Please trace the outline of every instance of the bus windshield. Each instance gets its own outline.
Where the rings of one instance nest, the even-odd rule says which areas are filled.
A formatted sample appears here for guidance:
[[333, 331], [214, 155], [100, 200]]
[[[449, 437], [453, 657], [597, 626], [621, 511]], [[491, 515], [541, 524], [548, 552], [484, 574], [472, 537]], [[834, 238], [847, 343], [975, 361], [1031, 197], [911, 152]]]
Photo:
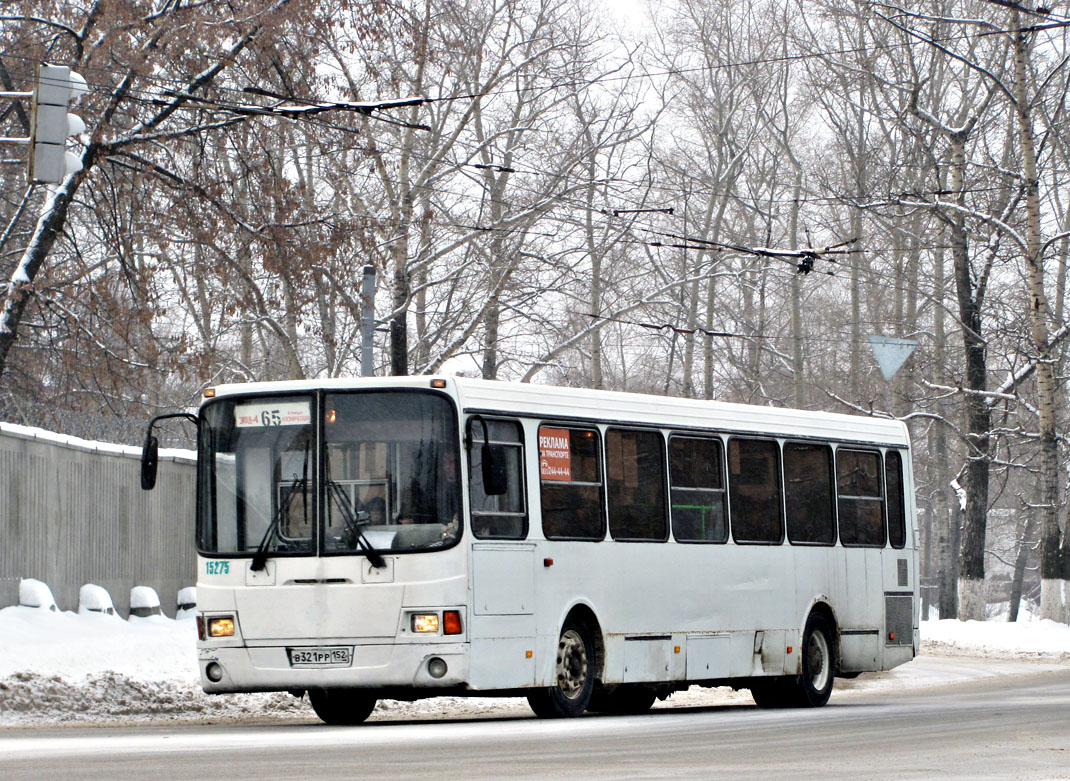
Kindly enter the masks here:
[[[446, 397], [424, 392], [353, 392], [221, 399], [204, 407], [198, 463], [200, 503], [198, 545], [203, 553], [219, 555], [248, 555], [260, 550], [272, 556], [431, 550], [450, 546], [459, 540], [461, 525], [456, 412]], [[313, 423], [322, 414], [322, 427]]]
[[358, 541], [351, 526], [355, 518], [365, 540], [378, 550], [410, 550], [451, 546], [461, 534], [457, 422], [452, 406], [445, 397], [424, 392], [396, 392], [350, 392], [328, 393], [324, 396], [325, 552], [347, 552], [356, 549]]
[[309, 396], [261, 397], [215, 402], [203, 410], [198, 459], [201, 508], [198, 541], [201, 550], [212, 553], [239, 554], [252, 553], [262, 545], [267, 552], [309, 554], [315, 551], [314, 475], [315, 469], [314, 430], [312, 424], [313, 398]]

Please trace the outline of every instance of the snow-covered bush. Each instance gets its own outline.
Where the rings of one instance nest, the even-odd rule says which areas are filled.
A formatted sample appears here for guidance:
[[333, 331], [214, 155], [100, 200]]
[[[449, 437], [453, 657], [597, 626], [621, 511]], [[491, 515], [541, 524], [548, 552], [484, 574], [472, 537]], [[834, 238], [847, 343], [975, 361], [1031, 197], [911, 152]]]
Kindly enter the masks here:
[[48, 585], [40, 580], [29, 578], [20, 580], [19, 587], [19, 604], [22, 606], [46, 609], [54, 612], [58, 610], [54, 597]]
[[146, 617], [161, 614], [160, 600], [156, 592], [153, 588], [145, 586], [136, 586], [131, 589], [130, 596], [130, 617]]
[[80, 588], [78, 614], [99, 613], [110, 615], [115, 615], [113, 601], [106, 589], [94, 584], [85, 584]]

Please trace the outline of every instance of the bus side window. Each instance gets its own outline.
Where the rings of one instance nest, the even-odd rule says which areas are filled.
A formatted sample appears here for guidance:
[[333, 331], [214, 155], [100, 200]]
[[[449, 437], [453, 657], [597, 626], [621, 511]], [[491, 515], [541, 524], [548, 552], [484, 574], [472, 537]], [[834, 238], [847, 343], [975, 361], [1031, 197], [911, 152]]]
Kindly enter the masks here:
[[728, 534], [726, 519], [726, 494], [724, 481], [723, 448], [721, 439], [672, 436], [669, 442], [672, 526], [675, 539], [681, 542], [726, 542]]
[[663, 438], [659, 431], [625, 430], [610, 429], [606, 434], [606, 450], [607, 492], [610, 533], [614, 539], [630, 541], [666, 541], [668, 532], [667, 513], [665, 491], [665, 460]]
[[885, 481], [887, 497], [888, 527], [890, 544], [895, 548], [904, 548], [906, 541], [905, 505], [903, 487], [902, 459], [899, 452], [889, 450], [885, 455]]
[[782, 502], [780, 479], [779, 444], [774, 440], [731, 438], [728, 445], [730, 520], [733, 537], [736, 542], [753, 543], [780, 543], [783, 537]]
[[600, 458], [600, 438], [596, 430], [542, 425], [538, 431], [543, 533], [549, 539], [601, 540], [604, 535], [603, 494]]
[[506, 458], [507, 491], [503, 494], [488, 496], [484, 491], [481, 459], [484, 441], [483, 425], [469, 419], [469, 485], [473, 535], [481, 539], [523, 539], [527, 537], [528, 525], [523, 478], [523, 440], [518, 422], [511, 420], [488, 420], [487, 424], [491, 444], [503, 446]]
[[836, 454], [839, 528], [841, 544], [852, 546], [883, 547], [885, 542], [884, 502], [881, 490], [881, 457], [879, 452], [854, 450], [842, 448]]
[[826, 445], [795, 442], [787, 442], [783, 449], [785, 484], [787, 535], [790, 542], [832, 545], [836, 541], [835, 519], [833, 507], [832, 449]]

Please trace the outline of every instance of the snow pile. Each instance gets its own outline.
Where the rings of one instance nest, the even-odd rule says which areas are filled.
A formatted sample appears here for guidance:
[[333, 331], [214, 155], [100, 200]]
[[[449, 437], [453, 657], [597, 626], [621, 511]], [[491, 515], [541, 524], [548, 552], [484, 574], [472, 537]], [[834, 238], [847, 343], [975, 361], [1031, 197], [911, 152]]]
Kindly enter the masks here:
[[[73, 680], [90, 675], [115, 671], [138, 681], [196, 681], [196, 623], [189, 621], [176, 621], [159, 616], [127, 622], [118, 616], [97, 612], [78, 614], [68, 611], [56, 612], [21, 606], [0, 609], [0, 680], [18, 672], [27, 672]], [[4, 708], [0, 699], [0, 714]]]
[[180, 588], [177, 595], [177, 606], [176, 619], [196, 619], [196, 587], [191, 587]]
[[1047, 620], [1030, 620], [1011, 623], [1004, 621], [962, 621], [948, 619], [922, 623], [923, 652], [948, 653], [996, 658], [1051, 660], [1070, 660], [1070, 626]]
[[[196, 622], [156, 615], [128, 620], [94, 610], [79, 614], [18, 606], [0, 609], [0, 727], [68, 722], [215, 721], [255, 718], [315, 720], [306, 700], [285, 693], [206, 696], [200, 688], [196, 652]], [[935, 685], [975, 678], [982, 669], [987, 674], [1023, 674], [1039, 662], [1070, 664], [1070, 627], [1048, 621], [966, 622], [947, 620], [922, 623], [923, 658], [888, 673], [842, 682], [845, 690], [892, 688]], [[444, 697], [409, 703], [382, 701], [371, 718], [412, 719], [531, 715], [524, 699], [459, 698]], [[749, 694], [722, 689], [710, 690], [694, 688], [677, 694], [658, 707], [695, 706], [750, 702]], [[1020, 660], [1013, 664], [991, 662], [1000, 659]]]
[[130, 611], [131, 617], [145, 617], [162, 615], [160, 598], [153, 588], [145, 586], [136, 586], [131, 589], [130, 596]]
[[57, 606], [49, 585], [39, 580], [30, 578], [20, 580], [19, 587], [19, 604], [32, 608], [42, 608], [52, 611], [57, 611]]
[[84, 614], [91, 612], [103, 613], [109, 615], [115, 615], [113, 602], [107, 590], [94, 584], [85, 584], [80, 588], [78, 614]]
[[[314, 717], [306, 702], [285, 694], [209, 696], [200, 689], [196, 656], [196, 621], [177, 621], [158, 614], [126, 621], [120, 617], [99, 612], [57, 612], [21, 606], [0, 609], [0, 726], [68, 722], [140, 721], [164, 719], [205, 720], [237, 719], [248, 715]], [[139, 599], [151, 603], [151, 595], [139, 593]]]

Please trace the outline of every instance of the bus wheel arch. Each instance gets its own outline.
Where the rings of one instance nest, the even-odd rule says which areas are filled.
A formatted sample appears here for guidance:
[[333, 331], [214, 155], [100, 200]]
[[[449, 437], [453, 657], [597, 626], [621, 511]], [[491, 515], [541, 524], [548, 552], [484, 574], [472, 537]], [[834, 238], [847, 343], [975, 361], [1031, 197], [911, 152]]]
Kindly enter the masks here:
[[763, 677], [753, 679], [750, 687], [753, 699], [760, 708], [783, 708], [820, 707], [826, 704], [831, 694], [838, 667], [837, 642], [838, 630], [831, 607], [824, 602], [816, 602], [808, 613], [800, 643], [798, 672], [794, 675]]
[[801, 638], [800, 653], [804, 653], [807, 626], [810, 625], [811, 618], [815, 615], [820, 616], [823, 620], [828, 632], [829, 651], [831, 655], [832, 671], [839, 676], [840, 660], [839, 625], [835, 613], [830, 604], [826, 601], [819, 599], [812, 604], [803, 627], [803, 632]]
[[606, 654], [604, 638], [600, 624], [592, 608], [585, 603], [578, 603], [570, 609], [561, 627], [563, 627], [570, 622], [580, 621], [587, 627], [593, 647], [594, 655], [592, 668], [595, 681], [601, 682]]
[[577, 605], [572, 608], [564, 620], [560, 631], [555, 661], [555, 680], [550, 686], [533, 690], [527, 697], [530, 707], [539, 718], [574, 717], [583, 713], [589, 704], [597, 682], [601, 678], [602, 662], [605, 652], [601, 629], [593, 612], [587, 605]]

